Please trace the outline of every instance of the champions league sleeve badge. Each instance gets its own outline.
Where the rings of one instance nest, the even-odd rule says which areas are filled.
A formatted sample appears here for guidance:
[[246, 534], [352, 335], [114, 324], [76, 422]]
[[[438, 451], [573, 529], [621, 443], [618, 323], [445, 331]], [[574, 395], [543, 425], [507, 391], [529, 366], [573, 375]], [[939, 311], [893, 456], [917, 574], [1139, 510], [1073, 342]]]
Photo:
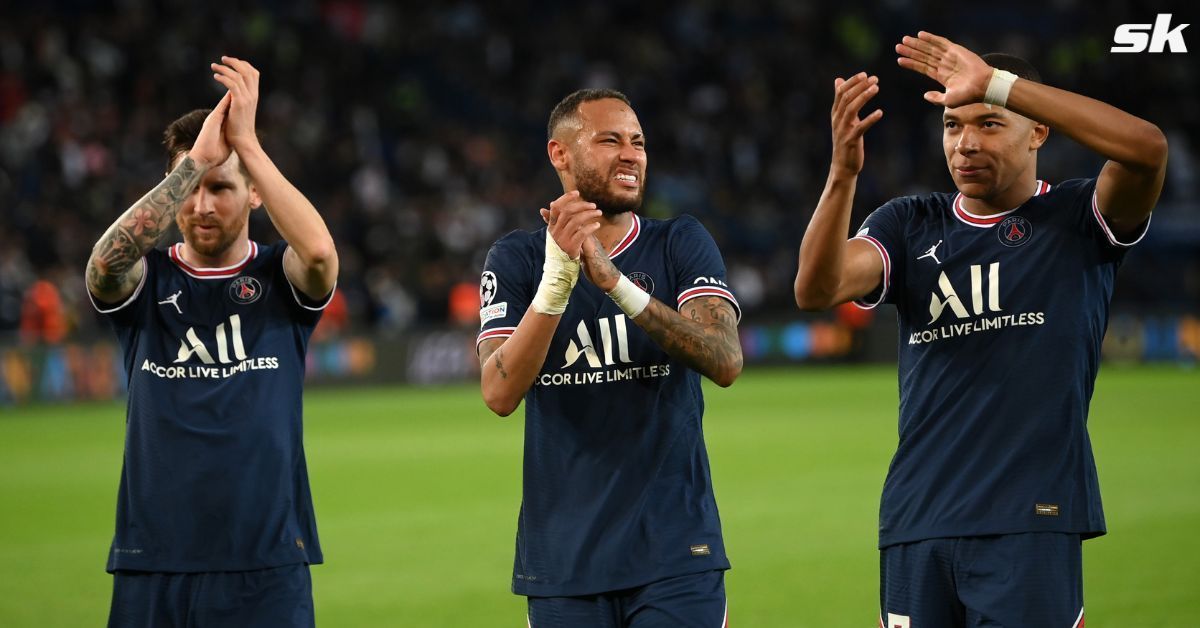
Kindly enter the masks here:
[[1032, 237], [1032, 225], [1025, 217], [1013, 215], [1003, 220], [997, 227], [997, 234], [998, 238], [1003, 245], [1010, 247], [1016, 247], [1024, 244]]
[[482, 273], [480, 283], [480, 299], [481, 307], [485, 307], [491, 304], [496, 295], [498, 284], [497, 276], [491, 271], [486, 271]]
[[229, 297], [236, 303], [244, 305], [250, 304], [258, 300], [261, 296], [263, 291], [260, 283], [254, 277], [248, 276], [241, 276], [234, 280], [229, 287]]

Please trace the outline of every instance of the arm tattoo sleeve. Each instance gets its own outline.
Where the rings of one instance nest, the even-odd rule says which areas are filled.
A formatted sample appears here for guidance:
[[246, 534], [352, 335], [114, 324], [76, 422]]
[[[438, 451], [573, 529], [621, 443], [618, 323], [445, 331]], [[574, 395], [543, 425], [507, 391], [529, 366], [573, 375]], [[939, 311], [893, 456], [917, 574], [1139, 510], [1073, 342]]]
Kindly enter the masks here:
[[719, 383], [740, 372], [743, 358], [736, 328], [736, 317], [731, 304], [720, 297], [714, 296], [694, 299], [686, 303], [682, 312], [678, 312], [656, 299], [652, 299], [646, 309], [634, 321], [649, 334], [654, 341], [670, 355], [682, 361], [691, 368]]
[[112, 224], [95, 245], [88, 263], [86, 276], [88, 288], [99, 297], [128, 294], [141, 276], [130, 272], [144, 255], [157, 244], [168, 231], [181, 204], [193, 190], [204, 173], [190, 157], [185, 156], [179, 165], [158, 185], [125, 212]]

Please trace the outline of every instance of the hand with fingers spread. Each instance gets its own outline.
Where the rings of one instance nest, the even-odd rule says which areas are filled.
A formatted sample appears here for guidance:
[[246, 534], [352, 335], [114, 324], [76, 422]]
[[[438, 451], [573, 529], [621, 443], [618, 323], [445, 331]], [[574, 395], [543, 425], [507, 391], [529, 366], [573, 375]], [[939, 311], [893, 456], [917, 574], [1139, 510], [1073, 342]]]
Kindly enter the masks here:
[[846, 176], [856, 176], [863, 168], [865, 151], [863, 137], [866, 131], [882, 118], [883, 112], [877, 109], [861, 120], [858, 115], [866, 103], [878, 93], [878, 78], [861, 72], [848, 79], [836, 78], [835, 83], [835, 96], [831, 113], [833, 137], [833, 157], [831, 163], [831, 168]]
[[255, 120], [259, 94], [259, 71], [246, 61], [228, 56], [221, 56], [222, 63], [213, 63], [209, 66], [214, 72], [214, 79], [228, 89], [231, 96], [224, 130], [226, 140], [234, 150], [247, 148], [259, 142], [255, 130]]
[[896, 45], [895, 50], [901, 56], [896, 60], [901, 67], [927, 76], [937, 81], [945, 88], [945, 92], [927, 91], [923, 97], [930, 103], [952, 108], [983, 101], [993, 74], [993, 69], [975, 53], [943, 37], [922, 31], [916, 37], [904, 36], [901, 43]]
[[229, 158], [231, 148], [222, 131], [223, 125], [226, 120], [232, 96], [227, 92], [218, 104], [208, 115], [205, 119], [193, 145], [188, 154], [200, 169], [204, 171], [222, 164]]

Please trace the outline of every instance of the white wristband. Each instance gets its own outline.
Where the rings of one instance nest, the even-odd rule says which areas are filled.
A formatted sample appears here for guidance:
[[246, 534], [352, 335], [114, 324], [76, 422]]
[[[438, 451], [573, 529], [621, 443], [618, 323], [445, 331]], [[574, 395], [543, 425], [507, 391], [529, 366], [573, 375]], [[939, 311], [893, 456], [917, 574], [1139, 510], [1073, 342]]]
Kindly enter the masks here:
[[989, 82], [983, 101], [984, 104], [1004, 107], [1012, 87], [1018, 76], [1010, 72], [994, 68], [993, 69], [992, 77]]
[[622, 275], [613, 289], [607, 294], [630, 319], [635, 318], [647, 307], [651, 299], [651, 295], [639, 288], [626, 276]]
[[577, 281], [580, 268], [580, 261], [571, 259], [557, 244], [548, 231], [546, 235], [545, 256], [542, 278], [530, 306], [537, 312], [548, 315], [559, 315], [565, 311], [569, 297]]

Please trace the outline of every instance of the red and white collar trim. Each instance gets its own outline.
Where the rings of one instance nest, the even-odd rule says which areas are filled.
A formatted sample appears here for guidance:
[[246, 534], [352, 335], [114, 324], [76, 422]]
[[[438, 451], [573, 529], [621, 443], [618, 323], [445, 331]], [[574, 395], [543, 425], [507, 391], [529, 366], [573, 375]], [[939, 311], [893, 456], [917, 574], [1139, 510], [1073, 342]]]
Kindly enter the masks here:
[[640, 217], [632, 213], [632, 223], [628, 232], [609, 254], [610, 259], [614, 258], [629, 248], [637, 238], [640, 233]]
[[214, 279], [235, 277], [241, 273], [257, 255], [259, 248], [256, 242], [250, 241], [246, 256], [234, 265], [218, 268], [198, 268], [188, 264], [183, 258], [182, 251], [183, 243], [177, 243], [168, 250], [169, 257], [176, 264], [188, 275], [200, 279]]
[[[953, 214], [961, 221], [974, 227], [986, 228], [999, 223], [1008, 215], [1016, 211], [1019, 207], [1000, 213], [985, 216], [972, 213], [966, 210], [963, 203], [963, 194], [957, 193], [953, 202]], [[1052, 188], [1050, 184], [1039, 179], [1033, 196], [1039, 196], [1048, 192]]]

